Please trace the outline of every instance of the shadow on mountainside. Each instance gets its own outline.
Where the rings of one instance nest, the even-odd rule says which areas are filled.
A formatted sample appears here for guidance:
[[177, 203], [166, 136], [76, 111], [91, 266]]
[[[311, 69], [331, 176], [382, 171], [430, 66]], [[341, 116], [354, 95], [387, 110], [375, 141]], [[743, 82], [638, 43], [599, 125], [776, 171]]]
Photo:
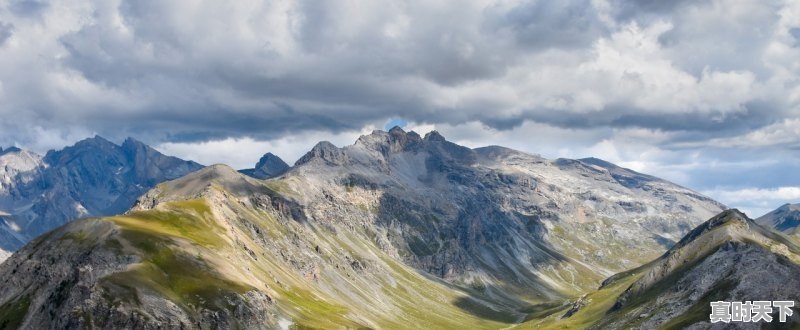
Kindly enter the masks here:
[[[422, 191], [410, 191], [401, 187], [388, 186], [372, 182], [366, 177], [351, 174], [342, 184], [346, 186], [382, 192], [374, 224], [385, 229], [388, 241], [401, 252], [403, 262], [417, 269], [419, 273], [446, 283], [467, 296], [454, 300], [452, 304], [477, 317], [507, 323], [517, 323], [530, 313], [553, 307], [554, 300], [558, 304], [575, 295], [576, 287], [567, 290], [557, 281], [569, 281], [568, 277], [586, 270], [575, 268], [571, 259], [559, 253], [542, 238], [548, 232], [540, 220], [554, 215], [545, 213], [528, 215], [502, 209], [491, 194], [483, 189], [459, 189], [467, 184], [481, 186], [481, 178], [471, 177], [472, 172], [439, 168], [430, 168], [431, 176], [420, 180], [443, 182], [451, 186], [452, 195], [438, 196]], [[543, 273], [550, 274], [547, 279]]]

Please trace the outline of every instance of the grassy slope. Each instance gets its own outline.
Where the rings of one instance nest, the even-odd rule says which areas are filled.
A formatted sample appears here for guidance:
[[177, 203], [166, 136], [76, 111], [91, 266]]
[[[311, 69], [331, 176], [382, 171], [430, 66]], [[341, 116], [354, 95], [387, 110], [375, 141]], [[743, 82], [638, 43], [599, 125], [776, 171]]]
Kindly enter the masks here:
[[[212, 210], [208, 199], [167, 202], [154, 210], [142, 211], [103, 219], [117, 225], [121, 232], [102, 243], [107, 247], [140, 256], [141, 261], [125, 271], [107, 276], [100, 281], [111, 304], [141, 304], [141, 294], [155, 294], [165, 297], [189, 312], [196, 312], [200, 307], [212, 310], [233, 309], [224, 297], [253, 290], [263, 291], [273, 298], [280, 314], [293, 321], [298, 328], [359, 328], [363, 327], [444, 329], [464, 327], [479, 329], [495, 329], [505, 327], [517, 319], [518, 315], [492, 309], [480, 303], [457, 306], [457, 302], [468, 301], [468, 294], [446, 283], [428, 277], [396, 261], [359, 235], [348, 233], [333, 235], [314, 229], [305, 229], [308, 242], [316, 242], [329, 250], [342, 249], [355, 258], [368, 259], [377, 266], [380, 276], [359, 278], [350, 273], [344, 275], [325, 273], [318, 280], [309, 280], [280, 258], [278, 252], [259, 245], [253, 235], [234, 224], [222, 222]], [[296, 239], [299, 223], [279, 221], [274, 213], [233, 205], [237, 212], [280, 248], [303, 250], [289, 243]], [[64, 237], [79, 242], [92, 239], [87, 233], [75, 232]], [[378, 291], [363, 290], [367, 282], [377, 280]], [[381, 305], [392, 313], [382, 313], [364, 301]], [[245, 246], [259, 258], [254, 258], [243, 251], [240, 246]]]
[[0, 306], [0, 329], [16, 329], [19, 327], [28, 311], [31, 301], [28, 296], [18, 298], [14, 301], [5, 304]]
[[[250, 290], [262, 290], [275, 299], [279, 313], [292, 320], [297, 328], [351, 328], [370, 327], [400, 329], [450, 329], [454, 328], [497, 329], [515, 325], [518, 321], [529, 320], [521, 326], [532, 325], [545, 328], [580, 329], [597, 322], [613, 304], [622, 291], [640, 275], [634, 273], [613, 285], [588, 295], [589, 304], [567, 320], [559, 318], [571, 306], [558, 302], [541, 302], [537, 305], [522, 305], [516, 310], [494, 304], [474, 288], [458, 287], [421, 273], [380, 251], [363, 231], [331, 233], [319, 228], [309, 228], [294, 222], [281, 221], [275, 213], [231, 203], [229, 207], [248, 222], [254, 224], [264, 236], [275, 244], [272, 248], [287, 250], [302, 250], [302, 246], [292, 243], [298, 233], [303, 233], [304, 239], [332, 251], [338, 250], [357, 259], [369, 260], [379, 269], [376, 276], [350, 273], [332, 275], [324, 272], [319, 279], [311, 280], [296, 271], [273, 251], [259, 244], [252, 234], [230, 225], [223, 226], [211, 210], [208, 201], [200, 200], [166, 202], [157, 209], [108, 218], [122, 229], [119, 242], [105, 242], [110, 246], [133, 247], [143, 255], [142, 262], [126, 272], [113, 274], [103, 281], [112, 299], [139, 302], [138, 296], [144, 290], [164, 296], [189, 311], [199, 306], [213, 310], [233, 307], [225, 305], [225, 295], [245, 293]], [[593, 272], [588, 278], [574, 278], [590, 271], [579, 268], [579, 274], [554, 274], [556, 278], [572, 276], [572, 280], [587, 285], [598, 280]], [[256, 259], [243, 254], [230, 237], [234, 233], [238, 242], [260, 257]], [[248, 269], [248, 274], [222, 275], [214, 270], [219, 269]], [[275, 183], [271, 182], [268, 189], [276, 189]], [[333, 255], [327, 261], [335, 263]], [[282, 195], [288, 193], [280, 186]], [[578, 290], [569, 293], [579, 296]]]
[[[122, 229], [119, 237], [123, 242], [109, 240], [104, 243], [109, 246], [119, 248], [126, 246], [136, 249], [142, 260], [127, 271], [110, 275], [101, 281], [113, 303], [123, 302], [140, 303], [139, 295], [144, 291], [160, 294], [188, 311], [195, 311], [197, 306], [212, 310], [233, 309], [225, 300], [226, 295], [241, 294], [253, 289], [249, 284], [237, 282], [215, 272], [212, 267], [206, 263], [201, 255], [206, 249], [224, 249], [225, 243], [217, 234], [224, 230], [214, 223], [209, 208], [202, 200], [171, 202], [168, 211], [160, 210], [156, 211], [136, 212], [128, 215], [107, 218]], [[178, 242], [188, 242], [192, 248], [182, 248]]]
[[[215, 186], [216, 197], [163, 203], [153, 210], [143, 211], [102, 219], [116, 225], [120, 231], [101, 242], [105, 247], [126, 254], [138, 255], [140, 261], [126, 271], [112, 274], [100, 280], [110, 304], [140, 304], [143, 293], [163, 296], [190, 313], [203, 309], [222, 311], [232, 309], [228, 297], [257, 289], [273, 299], [276, 317], [292, 320], [297, 328], [326, 328], [451, 329], [455, 328], [486, 329], [506, 328], [581, 329], [600, 324], [623, 291], [645, 273], [647, 266], [617, 276], [611, 284], [586, 295], [587, 305], [568, 318], [560, 318], [571, 306], [561, 301], [512, 308], [494, 302], [478, 288], [456, 286], [422, 273], [404, 264], [377, 247], [370, 234], [358, 226], [350, 230], [334, 229], [287, 219], [274, 210], [253, 207], [236, 199], [221, 186]], [[15, 325], [28, 308], [23, 297], [0, 307], [0, 325]], [[98, 240], [89, 232], [70, 232], [62, 237], [81, 244]], [[693, 308], [672, 321], [671, 326], [682, 326], [697, 318], [699, 308]], [[269, 181], [264, 186], [272, 192], [278, 187], [285, 196], [287, 188]]]
[[595, 324], [604, 317], [614, 304], [621, 293], [625, 291], [631, 284], [641, 277], [642, 272], [632, 272], [619, 278], [613, 283], [601, 289], [590, 293], [583, 299], [589, 303], [567, 319], [561, 317], [570, 309], [571, 305], [564, 305], [531, 315], [531, 319], [515, 327], [515, 329], [585, 329]]
[[[725, 223], [702, 235], [686, 246], [679, 249], [682, 256], [687, 262], [670, 271], [670, 275], [661, 279], [643, 292], [634, 296], [631, 300], [627, 301], [623, 308], [612, 312], [611, 309], [621, 294], [659, 262], [659, 259], [633, 270], [616, 275], [611, 283], [596, 291], [588, 294], [585, 298], [588, 303], [571, 317], [563, 319], [560, 317], [572, 306], [563, 306], [532, 314], [528, 321], [515, 327], [521, 329], [565, 329], [606, 328], [609, 322], [614, 320], [614, 315], [637, 315], [639, 307], [644, 304], [651, 303], [662, 293], [670, 288], [680, 277], [702, 261], [728, 240], [733, 239], [758, 245], [768, 250], [779, 244], [788, 249], [791, 253], [781, 253], [793, 257], [800, 251], [797, 246], [780, 234], [758, 228], [746, 229], [741, 222]], [[709, 302], [722, 299], [736, 284], [724, 279], [718, 283], [705, 295], [683, 313], [673, 318], [659, 327], [662, 329], [679, 329], [707, 319]], [[616, 325], [626, 328], [637, 328], [641, 320], [635, 318], [623, 325]]]

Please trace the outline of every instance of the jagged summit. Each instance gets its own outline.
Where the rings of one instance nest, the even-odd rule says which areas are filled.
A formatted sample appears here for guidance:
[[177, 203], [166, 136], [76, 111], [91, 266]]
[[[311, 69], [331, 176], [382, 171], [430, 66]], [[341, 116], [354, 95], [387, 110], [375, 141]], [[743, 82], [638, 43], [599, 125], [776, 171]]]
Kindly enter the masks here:
[[266, 166], [270, 166], [273, 163], [280, 163], [282, 167], [288, 167], [284, 161], [279, 157], [275, 155], [270, 152], [264, 154], [259, 160], [256, 165], [256, 168], [261, 168]]
[[63, 163], [71, 161], [79, 154], [95, 154], [112, 152], [120, 147], [119, 146], [99, 135], [95, 135], [94, 137], [84, 139], [77, 142], [74, 145], [65, 147], [60, 150], [50, 150], [45, 155], [45, 162], [52, 164]]
[[139, 149], [152, 149], [150, 146], [132, 137], [128, 137], [119, 145], [100, 135], [97, 135], [81, 140], [72, 145], [57, 151], [51, 150], [48, 154], [52, 152], [54, 153], [61, 152], [68, 150], [72, 150], [88, 148], [102, 148], [106, 149], [111, 148]]
[[[521, 228], [526, 228], [527, 235], [546, 235], [528, 242], [534, 246], [546, 242], [576, 261], [562, 262], [563, 272], [577, 272], [585, 279], [566, 287], [540, 289], [546, 295], [559, 296], [558, 290], [568, 291], [608, 276], [621, 269], [634, 267], [661, 255], [689, 230], [722, 210], [719, 204], [697, 193], [663, 180], [653, 178], [606, 163], [602, 166], [576, 160], [550, 161], [538, 156], [497, 146], [472, 149], [446, 140], [439, 132], [431, 131], [422, 138], [416, 133], [393, 128], [388, 131], [377, 130], [362, 136], [352, 145], [339, 148], [322, 141], [296, 163], [294, 168], [279, 179], [292, 185], [305, 204], [316, 205], [322, 200], [329, 201], [339, 210], [358, 201], [358, 209], [376, 210], [376, 215], [367, 214], [365, 220], [374, 217], [398, 227], [401, 237], [391, 238], [398, 247], [412, 246], [413, 254], [410, 259], [425, 270], [442, 277], [470, 279], [476, 273], [498, 265], [483, 263], [482, 258], [502, 259], [502, 255], [541, 255], [549, 246], [536, 251], [507, 251], [505, 244]], [[559, 279], [561, 274], [541, 274], [530, 261], [522, 260], [509, 265], [497, 281], [526, 283]], [[461, 260], [444, 266], [430, 260], [431, 256]], [[416, 217], [448, 219], [435, 225]], [[608, 248], [621, 241], [637, 249]], [[314, 212], [332, 217], [332, 211], [321, 207]], [[479, 242], [484, 250], [479, 254], [471, 242]], [[470, 237], [462, 241], [450, 241], [454, 237]], [[413, 216], [398, 210], [415, 210]], [[576, 246], [572, 241], [592, 243]], [[585, 265], [590, 265], [594, 270], [584, 270]], [[558, 229], [543, 229], [552, 225]]]
[[424, 140], [428, 141], [443, 142], [447, 141], [444, 136], [441, 135], [438, 131], [434, 130], [425, 135]]
[[426, 134], [424, 139], [414, 131], [407, 132], [398, 127], [394, 127], [388, 131], [375, 130], [369, 134], [360, 136], [354, 144], [340, 148], [326, 141], [320, 142], [310, 151], [295, 163], [295, 167], [316, 161], [320, 164], [325, 164], [331, 166], [346, 166], [355, 165], [378, 170], [384, 172], [389, 171], [388, 166], [394, 157], [403, 153], [418, 155], [427, 155], [429, 165], [438, 164], [451, 168], [459, 166], [468, 166], [475, 163], [479, 156], [475, 150], [448, 141], [434, 130]]
[[295, 162], [295, 166], [296, 166], [308, 163], [316, 159], [319, 159], [330, 164], [343, 165], [346, 161], [346, 156], [344, 152], [329, 141], [321, 141], [314, 146], [311, 150]]
[[100, 146], [116, 146], [116, 144], [105, 138], [99, 135], [95, 135], [95, 136], [79, 141], [73, 147], [89, 145]]
[[405, 134], [405, 132], [401, 127], [396, 125], [397, 126], [393, 126], [388, 132], [388, 133], [393, 134]]
[[380, 153], [385, 157], [392, 153], [396, 153], [406, 151], [418, 151], [423, 142], [422, 138], [414, 131], [405, 132], [402, 128], [395, 126], [387, 132], [380, 130], [375, 130], [370, 134], [360, 136], [357, 140], [354, 145], [363, 147]]
[[152, 149], [151, 147], [144, 143], [132, 137], [127, 137], [123, 142], [121, 146], [126, 149]]
[[241, 173], [259, 179], [266, 179], [278, 176], [284, 173], [290, 169], [290, 166], [279, 157], [269, 152], [261, 157], [254, 168], [240, 170]]
[[165, 155], [137, 140], [129, 138], [120, 146], [100, 136], [96, 135], [59, 150], [49, 150], [43, 158], [25, 151], [17, 153], [20, 157], [10, 159], [4, 154], [5, 162], [11, 164], [14, 171], [7, 173], [0, 195], [0, 209], [15, 219], [13, 225], [18, 228], [17, 233], [27, 240], [80, 217], [118, 214], [128, 210], [139, 196], [160, 182], [180, 177], [202, 167], [196, 163]]

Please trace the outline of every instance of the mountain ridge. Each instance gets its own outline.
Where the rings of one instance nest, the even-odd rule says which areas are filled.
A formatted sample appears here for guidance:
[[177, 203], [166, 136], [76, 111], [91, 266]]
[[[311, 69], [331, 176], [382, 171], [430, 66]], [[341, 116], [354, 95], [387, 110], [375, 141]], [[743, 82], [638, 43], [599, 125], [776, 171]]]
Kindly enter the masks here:
[[[694, 229], [663, 255], [635, 269], [620, 273], [606, 279], [598, 290], [581, 297], [565, 315], [564, 308], [541, 320], [527, 322], [523, 326], [535, 326], [545, 329], [570, 325], [601, 330], [605, 328], [622, 329], [682, 328], [699, 329], [712, 328], [708, 318], [711, 301], [799, 300], [800, 296], [800, 246], [771, 230], [761, 226], [736, 209], [729, 209], [711, 218]], [[784, 326], [790, 327], [800, 325], [800, 317], [795, 313]], [[759, 324], [739, 324], [744, 328], [760, 328]]]
[[13, 165], [3, 167], [3, 184], [0, 194], [0, 209], [5, 214], [0, 225], [0, 248], [11, 252], [28, 240], [67, 222], [81, 217], [122, 213], [132, 205], [136, 198], [154, 185], [167, 179], [173, 179], [200, 168], [199, 164], [164, 155], [141, 142], [129, 137], [120, 146], [97, 135], [59, 150], [50, 150], [43, 156], [17, 148], [0, 156], [4, 159], [15, 157]]
[[472, 149], [454, 144], [434, 131], [423, 136], [398, 129], [361, 136], [354, 144], [340, 148], [321, 141], [283, 175], [264, 180], [243, 175], [226, 165], [214, 165], [159, 184], [140, 196], [129, 211], [117, 216], [80, 220], [40, 236], [0, 266], [0, 308], [24, 305], [30, 312], [13, 321], [32, 328], [102, 326], [155, 328], [215, 324], [225, 327], [272, 328], [289, 324], [301, 327], [460, 328], [497, 329], [517, 325], [545, 310], [562, 308], [563, 302], [595, 289], [605, 278], [653, 260], [697, 225], [700, 216], [717, 214], [723, 206], [682, 187], [660, 180], [634, 179], [625, 186], [606, 169], [580, 160], [552, 160], [496, 146]]
[[[476, 258], [479, 252], [468, 245], [460, 246], [461, 251], [435, 252], [443, 246], [453, 247], [453, 238], [460, 237], [466, 241], [481, 241], [482, 231], [498, 230], [500, 235], [517, 235], [520, 226], [527, 228], [523, 235], [547, 235], [550, 230], [562, 231], [561, 226], [570, 225], [557, 220], [559, 214], [580, 222], [594, 217], [587, 208], [571, 206], [567, 210], [549, 197], [548, 191], [557, 190], [558, 185], [536, 183], [537, 171], [527, 168], [532, 165], [550, 172], [544, 176], [558, 176], [571, 169], [540, 157], [508, 149], [504, 152], [493, 152], [491, 147], [472, 149], [454, 144], [435, 131], [423, 136], [394, 127], [390, 132], [378, 131], [359, 137], [355, 144], [339, 148], [327, 142], [320, 142], [283, 176], [283, 181], [305, 198], [302, 203], [319, 204], [313, 201], [328, 200], [338, 205], [333, 208], [351, 207], [374, 210], [380, 221], [378, 226], [387, 226], [399, 234], [383, 245], [391, 245], [400, 250], [411, 249], [406, 261], [439, 276], [469, 283], [485, 276], [482, 271], [466, 270], [462, 262], [449, 265], [430, 260], [429, 253], [435, 258], [437, 253], [455, 253], [451, 258]], [[609, 205], [602, 198], [582, 189], [593, 184], [576, 184], [571, 194], [577, 203], [590, 203], [617, 210], [611, 214], [640, 212], [646, 217], [652, 217], [653, 212], [640, 203], [621, 201]], [[519, 200], [512, 203], [531, 205], [514, 211], [489, 206], [509, 195], [503, 185], [523, 190], [513, 192], [511, 196], [524, 192], [544, 197], [542, 202]], [[397, 222], [399, 218], [412, 219], [425, 217], [450, 218], [464, 223], [449, 229], [439, 227], [415, 228], [414, 223]], [[561, 265], [573, 272], [589, 264], [596, 268], [598, 261], [611, 259], [608, 255], [598, 254], [591, 261], [588, 254], [571, 249], [576, 260]], [[645, 235], [629, 235], [649, 237], [652, 251], [637, 260], [648, 260], [662, 252], [660, 245], [672, 238], [676, 240], [684, 233], [678, 232], [656, 236], [650, 231]], [[550, 247], [534, 241], [520, 242], [535, 255], [559, 255]], [[519, 265], [508, 269], [516, 274], [529, 274], [530, 285], [542, 286], [540, 274], [530, 274], [532, 267]], [[658, 186], [678, 187], [662, 181], [639, 185], [668, 196], [672, 193]], [[683, 194], [698, 203], [708, 203], [709, 199], [680, 187]], [[595, 251], [598, 243], [588, 243], [595, 238], [585, 237], [577, 238], [586, 251]], [[703, 207], [714, 208], [700, 215], [705, 218], [722, 210], [721, 204], [710, 203]], [[597, 271], [609, 275], [616, 271], [604, 267], [620, 267], [609, 262], [595, 271], [581, 272], [591, 274]], [[513, 227], [483, 220], [498, 217], [509, 220]], [[596, 173], [606, 173], [589, 164], [577, 161], [580, 169], [590, 169]], [[683, 205], [675, 214], [683, 214], [698, 207]], [[559, 243], [555, 250], [565, 250], [574, 241]], [[310, 211], [322, 214], [328, 213], [329, 206], [319, 205], [320, 209]], [[608, 173], [604, 184], [619, 185]], [[467, 205], [485, 205], [484, 209], [462, 209]], [[497, 267], [501, 265], [487, 266], [482, 257], [474, 260], [486, 267]], [[669, 229], [689, 231], [694, 224], [686, 223], [684, 229]], [[667, 204], [680, 204], [679, 199], [668, 199]], [[547, 283], [558, 283], [559, 279], [546, 279]], [[426, 220], [413, 220], [417, 223], [430, 223]], [[418, 210], [409, 214], [401, 209]], [[453, 191], [459, 191], [459, 196], [451, 196]], [[541, 293], [553, 289], [540, 288]], [[550, 223], [560, 227], [547, 228]], [[470, 212], [483, 215], [476, 218]], [[497, 257], [505, 261], [513, 258]], [[630, 262], [631, 267], [641, 261]], [[617, 189], [635, 189], [623, 186]], [[365, 202], [353, 203], [353, 199]]]
[[800, 204], [794, 204], [786, 203], [775, 210], [760, 217], [755, 220], [759, 224], [770, 227], [789, 235], [800, 236]]

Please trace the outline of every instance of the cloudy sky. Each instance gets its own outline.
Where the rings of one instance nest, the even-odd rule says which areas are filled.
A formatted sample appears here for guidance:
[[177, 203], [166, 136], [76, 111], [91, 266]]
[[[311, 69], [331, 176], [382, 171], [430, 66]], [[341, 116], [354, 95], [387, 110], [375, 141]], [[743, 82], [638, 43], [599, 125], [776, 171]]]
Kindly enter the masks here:
[[269, 150], [292, 162], [321, 139], [343, 145], [352, 143], [358, 135], [395, 123], [418, 131], [438, 130], [451, 140], [470, 146], [498, 144], [555, 158], [595, 156], [680, 183], [756, 215], [790, 201], [800, 201], [800, 1], [742, 0], [657, 1], [593, 0], [531, 1], [517, 0], [403, 1], [357, 0], [295, 1], [5, 0], [0, 5], [0, 146], [16, 145], [42, 152], [96, 134], [118, 141], [131, 135], [165, 152], [205, 163], [222, 162], [244, 168]]

